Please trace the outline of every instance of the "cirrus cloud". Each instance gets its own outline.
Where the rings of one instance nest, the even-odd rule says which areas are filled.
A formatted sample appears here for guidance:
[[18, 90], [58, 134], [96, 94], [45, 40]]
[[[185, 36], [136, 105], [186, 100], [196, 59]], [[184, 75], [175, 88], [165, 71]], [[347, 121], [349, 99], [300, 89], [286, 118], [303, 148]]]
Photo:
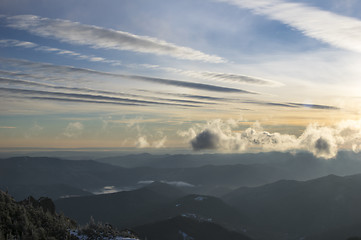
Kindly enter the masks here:
[[226, 62], [226, 60], [216, 55], [210, 55], [188, 47], [181, 46], [158, 39], [146, 36], [137, 35], [127, 32], [99, 27], [97, 26], [83, 24], [66, 20], [44, 18], [33, 15], [19, 15], [13, 16], [4, 17], [6, 22], [6, 26], [13, 28], [27, 31], [38, 36], [54, 38], [71, 44], [84, 45], [96, 48], [123, 50], [169, 56], [180, 59], [199, 61], [217, 63], [221, 63]]
[[291, 27], [300, 31], [305, 35], [331, 45], [335, 47], [356, 52], [361, 52], [361, 21], [357, 19], [340, 15], [301, 3], [288, 2], [283, 0], [260, 0], [256, 1], [252, 0], [217, 0], [231, 4], [241, 8], [251, 9], [254, 13], [266, 16], [271, 19], [279, 21]]

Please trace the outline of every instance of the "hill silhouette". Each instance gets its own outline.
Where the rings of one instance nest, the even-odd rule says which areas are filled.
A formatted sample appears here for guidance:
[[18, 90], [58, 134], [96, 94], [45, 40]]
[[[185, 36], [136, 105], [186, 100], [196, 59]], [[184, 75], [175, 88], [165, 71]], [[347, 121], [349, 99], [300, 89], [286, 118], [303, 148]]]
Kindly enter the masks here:
[[334, 175], [329, 176], [307, 181], [298, 181], [284, 180], [258, 187], [242, 187], [224, 196], [223, 199], [232, 206], [236, 207], [239, 211], [247, 215], [256, 222], [258, 227], [277, 232], [282, 235], [287, 234], [295, 239], [317, 234], [334, 229], [350, 226], [361, 223], [361, 207], [360, 209], [361, 196], [360, 192], [361, 186], [361, 175], [357, 175], [342, 177]]
[[156, 182], [143, 188], [131, 191], [117, 192], [117, 193], [88, 196], [59, 199], [55, 201], [57, 209], [82, 224], [86, 223], [92, 217], [97, 221], [108, 222], [120, 228], [130, 227], [138, 224], [140, 220], [154, 210], [159, 208], [165, 204], [185, 194], [177, 188], [164, 183]]

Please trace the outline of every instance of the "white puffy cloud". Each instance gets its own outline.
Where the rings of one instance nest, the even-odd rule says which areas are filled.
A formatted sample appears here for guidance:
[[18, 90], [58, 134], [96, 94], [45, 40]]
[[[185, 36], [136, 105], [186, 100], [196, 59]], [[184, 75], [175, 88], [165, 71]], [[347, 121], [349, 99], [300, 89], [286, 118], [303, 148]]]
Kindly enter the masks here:
[[25, 137], [28, 138], [36, 137], [37, 136], [43, 131], [44, 127], [43, 127], [39, 125], [37, 124], [39, 123], [34, 123], [32, 127], [25, 133]]
[[165, 144], [167, 140], [167, 136], [164, 136], [164, 137], [158, 140], [155, 140], [152, 144], [153, 147], [156, 148], [164, 148], [165, 146]]
[[79, 136], [82, 132], [84, 128], [83, 124], [79, 122], [72, 122], [68, 124], [64, 131], [63, 135], [69, 138], [74, 138]]
[[310, 124], [303, 133], [298, 139], [298, 148], [306, 150], [312, 153], [316, 156], [326, 158], [331, 158], [336, 156], [340, 145], [343, 143], [342, 138], [337, 135], [335, 128], [328, 127], [324, 127], [313, 124]]
[[167, 140], [167, 136], [164, 136], [161, 138], [150, 142], [147, 138], [146, 136], [139, 136], [136, 141], [135, 144], [136, 147], [139, 148], [161, 148], [165, 147], [165, 144]]
[[264, 130], [258, 122], [252, 126], [242, 131], [233, 131], [239, 125], [234, 121], [217, 120], [210, 121], [203, 125], [197, 125], [186, 131], [177, 133], [183, 137], [188, 138], [193, 149], [196, 150], [203, 150], [208, 149], [226, 151], [246, 151], [250, 149], [259, 149], [265, 151], [295, 151], [300, 150], [312, 152], [314, 156], [327, 159], [335, 157], [340, 148], [348, 148], [357, 151], [361, 151], [361, 121], [350, 120], [341, 122], [333, 126], [322, 126], [315, 124], [309, 125], [299, 137], [287, 134], [282, 134], [277, 132], [271, 133]]
[[137, 139], [135, 144], [137, 148], [148, 148], [150, 145], [146, 137], [147, 136], [139, 136], [141, 137], [137, 137], [139, 138]]

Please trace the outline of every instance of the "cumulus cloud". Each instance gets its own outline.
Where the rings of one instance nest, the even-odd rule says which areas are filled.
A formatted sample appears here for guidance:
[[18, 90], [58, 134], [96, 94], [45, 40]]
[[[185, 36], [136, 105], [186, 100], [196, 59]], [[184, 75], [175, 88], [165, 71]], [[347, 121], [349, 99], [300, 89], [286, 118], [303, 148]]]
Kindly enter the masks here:
[[96, 26], [83, 24], [66, 20], [44, 18], [32, 15], [18, 15], [16, 16], [4, 17], [8, 27], [27, 31], [38, 36], [54, 38], [67, 43], [81, 45], [85, 45], [97, 48], [123, 50], [169, 56], [180, 59], [217, 63], [225, 62], [225, 59], [214, 55], [210, 55], [194, 49], [177, 45], [158, 39], [146, 36], [142, 36], [116, 30], [103, 28]]
[[310, 124], [299, 137], [287, 134], [282, 134], [277, 132], [273, 133], [263, 130], [262, 126], [258, 123], [242, 131], [233, 130], [238, 127], [238, 123], [235, 121], [212, 120], [203, 125], [197, 125], [191, 128], [187, 131], [177, 133], [189, 140], [193, 150], [204, 150], [208, 149], [228, 151], [244, 151], [252, 149], [258, 149], [266, 151], [295, 151], [299, 150], [308, 151], [319, 157], [327, 159], [335, 157], [341, 148], [348, 148], [359, 152], [361, 148], [361, 121], [356, 121], [352, 120], [344, 121], [332, 126], [321, 126], [317, 124]]
[[136, 140], [136, 144], [135, 144], [137, 148], [146, 148], [150, 147], [150, 145], [146, 137], [147, 136], [141, 136]]
[[165, 146], [165, 144], [167, 140], [167, 136], [164, 136], [164, 137], [160, 139], [153, 142], [153, 144], [152, 144], [154, 148], [164, 148]]
[[74, 138], [79, 136], [82, 132], [84, 128], [83, 124], [79, 122], [72, 122], [68, 124], [64, 131], [63, 135], [69, 138]]
[[217, 149], [219, 146], [220, 139], [217, 133], [215, 133], [208, 129], [206, 129], [197, 135], [191, 142], [192, 147], [194, 150], [209, 149]]
[[43, 131], [44, 127], [40, 126], [38, 123], [34, 123], [32, 127], [25, 133], [25, 137], [28, 138], [35, 137], [37, 136]]
[[361, 52], [361, 21], [355, 18], [347, 17], [323, 10], [301, 3], [293, 3], [281, 0], [267, 0], [269, 1], [260, 0], [256, 1], [252, 0], [217, 0], [222, 2], [226, 2], [241, 8], [251, 9], [254, 13], [267, 16], [271, 19], [279, 21], [292, 27], [300, 31], [305, 35], [336, 47], [357, 52]]
[[146, 136], [139, 136], [135, 143], [135, 146], [138, 148], [161, 148], [165, 147], [165, 142], [166, 144], [167, 137], [165, 136], [157, 140], [152, 141], [154, 142], [149, 142]]

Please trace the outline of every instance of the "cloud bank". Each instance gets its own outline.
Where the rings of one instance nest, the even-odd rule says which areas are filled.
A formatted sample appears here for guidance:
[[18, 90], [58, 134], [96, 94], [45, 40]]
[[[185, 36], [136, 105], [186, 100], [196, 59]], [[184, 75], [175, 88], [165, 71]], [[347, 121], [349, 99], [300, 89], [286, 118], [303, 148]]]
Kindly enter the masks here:
[[194, 151], [205, 150], [238, 151], [240, 152], [252, 149], [259, 149], [265, 151], [297, 151], [299, 150], [311, 152], [316, 157], [328, 159], [336, 157], [339, 149], [344, 148], [350, 148], [356, 152], [361, 151], [361, 120], [357, 121], [353, 120], [343, 121], [333, 126], [322, 126], [315, 124], [309, 125], [299, 137], [293, 135], [277, 133], [272, 133], [265, 131], [258, 122], [243, 131], [234, 131], [239, 125], [235, 120], [226, 121], [218, 120], [208, 121], [205, 125], [198, 125], [183, 132], [178, 132], [179, 135], [188, 139]]
[[347, 17], [323, 10], [301, 3], [293, 3], [281, 0], [256, 0], [217, 0], [221, 2], [226, 2], [241, 8], [251, 9], [254, 13], [267, 16], [271, 19], [279, 21], [291, 27], [300, 31], [305, 35], [331, 45], [338, 48], [357, 52], [361, 52], [361, 21], [355, 18]]
[[6, 21], [6, 26], [13, 28], [27, 31], [38, 36], [54, 38], [58, 40], [72, 44], [83, 45], [89, 46], [95, 48], [122, 50], [132, 51], [142, 53], [148, 53], [158, 55], [164, 55], [180, 59], [217, 63], [227, 62], [223, 58], [214, 55], [210, 55], [194, 49], [169, 43], [165, 41], [150, 37], [137, 35], [126, 32], [103, 28], [96, 26], [83, 24], [66, 20], [44, 18], [32, 15], [18, 15], [16, 16], [4, 17]]

